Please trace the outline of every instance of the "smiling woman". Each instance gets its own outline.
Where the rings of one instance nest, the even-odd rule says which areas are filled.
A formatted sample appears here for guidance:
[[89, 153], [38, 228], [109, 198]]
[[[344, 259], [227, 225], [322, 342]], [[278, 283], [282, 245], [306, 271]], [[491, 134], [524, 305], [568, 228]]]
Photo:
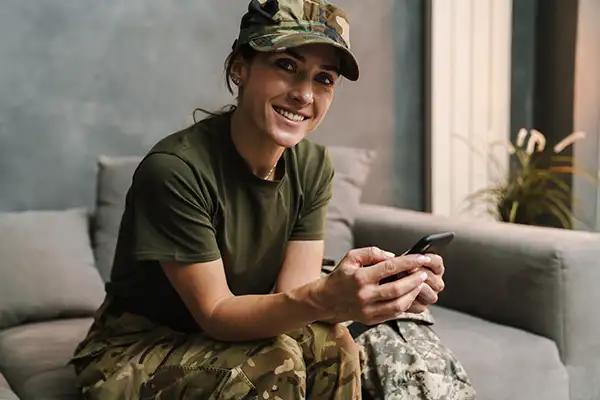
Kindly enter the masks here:
[[[237, 95], [237, 104], [226, 112], [215, 114], [159, 141], [137, 166], [127, 197], [106, 298], [90, 331], [73, 356], [79, 386], [86, 399], [128, 398], [215, 399], [361, 399], [361, 352], [349, 332], [340, 322], [352, 320], [373, 324], [391, 320], [407, 310], [419, 310], [434, 301], [442, 287], [443, 264], [440, 257], [395, 256], [376, 248], [352, 249], [328, 277], [321, 277], [326, 208], [332, 195], [333, 167], [326, 148], [305, 139], [324, 119], [333, 100], [335, 86], [340, 79], [358, 80], [358, 65], [350, 49], [347, 17], [339, 8], [323, 0], [251, 0], [226, 65], [227, 87]], [[380, 285], [383, 278], [410, 270], [406, 278]], [[426, 300], [414, 301], [419, 294]]]

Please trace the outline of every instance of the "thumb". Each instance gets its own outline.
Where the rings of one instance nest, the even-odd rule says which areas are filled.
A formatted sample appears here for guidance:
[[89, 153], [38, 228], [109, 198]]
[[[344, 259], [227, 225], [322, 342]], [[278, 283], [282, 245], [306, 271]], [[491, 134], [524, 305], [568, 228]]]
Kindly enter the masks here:
[[396, 256], [393, 253], [385, 251], [375, 246], [370, 246], [372, 247], [368, 247], [350, 250], [344, 258], [344, 260], [353, 264], [357, 266], [361, 266], [372, 265], [394, 257]]

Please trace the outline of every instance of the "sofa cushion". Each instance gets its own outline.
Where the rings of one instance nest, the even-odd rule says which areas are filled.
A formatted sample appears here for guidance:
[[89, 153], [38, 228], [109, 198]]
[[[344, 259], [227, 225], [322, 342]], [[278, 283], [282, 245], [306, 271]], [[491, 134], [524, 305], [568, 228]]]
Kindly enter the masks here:
[[[359, 207], [363, 187], [375, 155], [375, 151], [355, 148], [334, 146], [328, 148], [335, 171], [333, 183], [333, 196], [328, 208], [326, 226], [325, 257], [339, 260], [353, 245], [352, 229]], [[94, 230], [94, 248], [97, 267], [106, 282], [109, 278], [117, 240], [120, 222], [124, 209], [125, 196], [129, 188], [134, 171], [141, 160], [141, 157], [116, 157], [100, 156], [98, 163], [98, 185], [96, 222]]]
[[352, 230], [359, 210], [362, 191], [376, 154], [374, 150], [336, 146], [330, 146], [328, 149], [335, 171], [333, 182], [333, 195], [328, 207], [326, 219], [326, 235], [324, 257], [339, 261], [354, 245], [353, 234]]
[[96, 202], [95, 225], [93, 231], [94, 251], [96, 259], [96, 265], [102, 277], [105, 282], [109, 280], [116, 246], [121, 218], [124, 210], [125, 197], [130, 185], [134, 171], [141, 160], [141, 157], [131, 156], [113, 157], [101, 156], [98, 161], [97, 192]]
[[19, 400], [15, 393], [12, 391], [8, 383], [2, 374], [0, 374], [0, 400]]
[[[0, 332], [0, 367], [12, 388], [22, 400], [43, 398], [42, 394], [49, 397], [52, 393], [46, 391], [51, 390], [57, 394], [72, 393], [73, 389], [72, 385], [74, 374], [72, 367], [67, 365], [77, 345], [85, 336], [92, 323], [92, 318], [76, 318], [28, 324], [13, 328]], [[65, 383], [68, 387], [63, 386], [60, 382]]]
[[3, 374], [0, 373], [0, 389], [10, 389], [10, 387]]
[[437, 323], [432, 327], [445, 345], [454, 352], [467, 371], [478, 394], [477, 398], [500, 400], [528, 400], [532, 399], [565, 400], [569, 399], [568, 388], [568, 375], [565, 367], [561, 362], [556, 344], [552, 340], [521, 330], [497, 324], [441, 307], [435, 306], [430, 309]]
[[76, 385], [76, 376], [73, 367], [69, 366], [46, 371], [38, 374], [26, 381], [21, 396], [22, 399], [48, 400], [80, 400], [82, 397]]
[[104, 294], [103, 283], [95, 266], [94, 257], [89, 238], [88, 217], [84, 209], [72, 209], [60, 211], [32, 211], [0, 213], [0, 253], [3, 257], [0, 261], [0, 330], [26, 322], [47, 320], [59, 317], [89, 316], [93, 314], [102, 301]]
[[0, 387], [0, 400], [20, 400], [15, 393], [10, 390], [10, 388]]

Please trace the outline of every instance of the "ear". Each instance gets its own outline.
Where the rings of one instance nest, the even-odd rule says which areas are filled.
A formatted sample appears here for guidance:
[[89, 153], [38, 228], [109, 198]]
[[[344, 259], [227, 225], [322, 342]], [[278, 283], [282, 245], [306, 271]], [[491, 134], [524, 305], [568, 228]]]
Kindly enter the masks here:
[[233, 62], [231, 71], [232, 75], [232, 79], [237, 86], [240, 87], [244, 85], [248, 78], [249, 74], [250, 66], [248, 61], [244, 59], [241, 55], [238, 55]]

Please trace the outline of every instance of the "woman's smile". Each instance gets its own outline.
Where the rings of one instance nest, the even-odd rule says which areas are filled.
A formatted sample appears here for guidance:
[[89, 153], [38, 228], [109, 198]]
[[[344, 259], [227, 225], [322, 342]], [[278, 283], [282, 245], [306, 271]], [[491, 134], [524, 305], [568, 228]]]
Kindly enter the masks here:
[[273, 105], [272, 107], [275, 112], [280, 116], [284, 118], [288, 122], [292, 122], [298, 124], [303, 122], [309, 119], [309, 117], [301, 113], [295, 112], [291, 110]]

